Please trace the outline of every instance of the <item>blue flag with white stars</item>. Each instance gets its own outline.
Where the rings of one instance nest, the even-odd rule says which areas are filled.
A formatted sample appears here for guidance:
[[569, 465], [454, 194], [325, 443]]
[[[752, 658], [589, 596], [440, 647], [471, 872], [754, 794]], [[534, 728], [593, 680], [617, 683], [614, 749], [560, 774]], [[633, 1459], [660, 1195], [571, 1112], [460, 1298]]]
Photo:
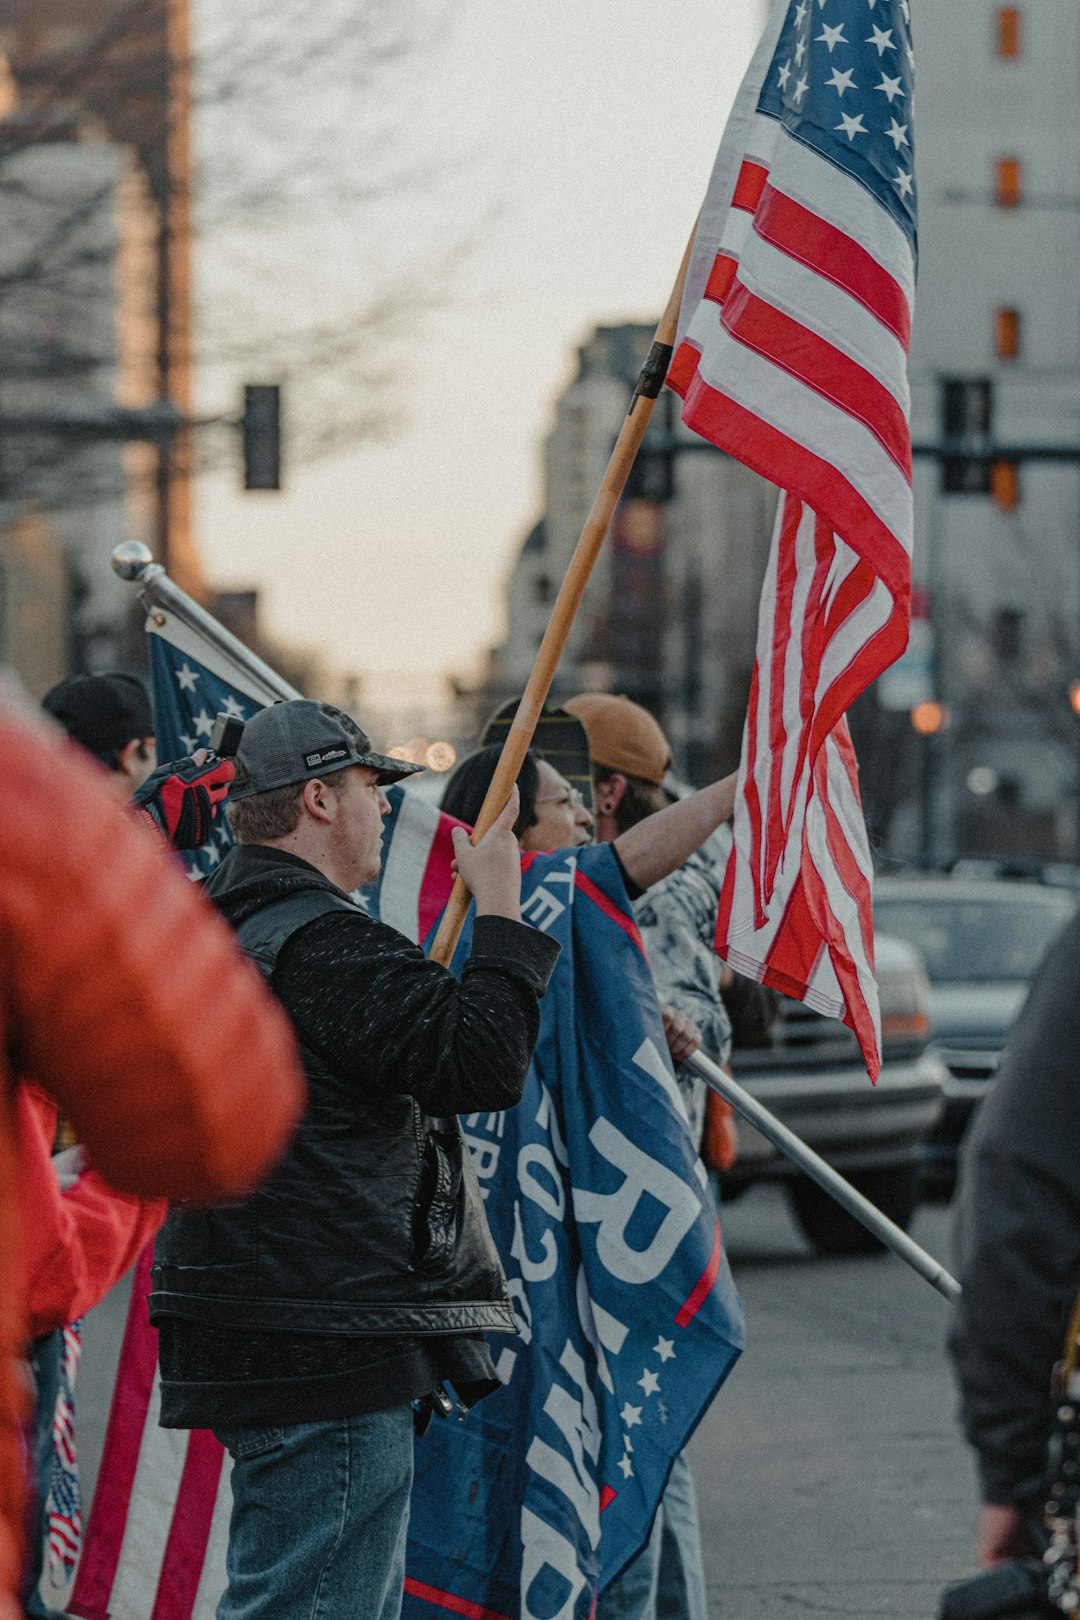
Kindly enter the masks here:
[[758, 112], [781, 120], [788, 133], [820, 154], [870, 191], [904, 230], [914, 251], [916, 231], [916, 197], [910, 112], [913, 89], [913, 60], [909, 0], [798, 0], [788, 6], [775, 53], [758, 102]]
[[[268, 700], [266, 695], [254, 696], [241, 685], [239, 671], [231, 681], [204, 661], [211, 653], [207, 647], [203, 658], [152, 630], [148, 636], [150, 669], [158, 758], [162, 763], [191, 755], [197, 748], [209, 749], [214, 720], [220, 712], [242, 720], [248, 719]], [[232, 834], [226, 816], [219, 810], [207, 843], [183, 856], [192, 879], [208, 878], [232, 844]]]

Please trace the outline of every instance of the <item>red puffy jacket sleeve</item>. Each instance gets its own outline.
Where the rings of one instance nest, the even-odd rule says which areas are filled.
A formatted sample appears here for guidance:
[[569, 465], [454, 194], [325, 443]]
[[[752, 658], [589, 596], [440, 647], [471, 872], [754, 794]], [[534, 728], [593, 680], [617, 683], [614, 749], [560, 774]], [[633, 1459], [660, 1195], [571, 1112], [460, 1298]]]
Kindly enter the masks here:
[[173, 1199], [206, 1200], [243, 1193], [264, 1177], [284, 1148], [303, 1104], [304, 1088], [292, 1028], [254, 969], [242, 958], [231, 932], [152, 836], [101, 792], [98, 769], [73, 746], [3, 714], [0, 718], [0, 814], [4, 851], [0, 874], [0, 1007], [18, 1071], [40, 1084], [69, 1115], [96, 1168], [119, 1191]]
[[116, 1193], [92, 1167], [85, 1170], [71, 1188], [61, 1192], [54, 1173], [51, 1151], [57, 1116], [55, 1104], [34, 1088], [22, 1084], [15, 1096], [15, 1123], [19, 1169], [19, 1202], [32, 1218], [23, 1222], [24, 1244], [23, 1259], [28, 1332], [32, 1338], [58, 1328], [91, 1310], [129, 1269], [146, 1243], [153, 1239], [169, 1208], [164, 1200], [146, 1200]]

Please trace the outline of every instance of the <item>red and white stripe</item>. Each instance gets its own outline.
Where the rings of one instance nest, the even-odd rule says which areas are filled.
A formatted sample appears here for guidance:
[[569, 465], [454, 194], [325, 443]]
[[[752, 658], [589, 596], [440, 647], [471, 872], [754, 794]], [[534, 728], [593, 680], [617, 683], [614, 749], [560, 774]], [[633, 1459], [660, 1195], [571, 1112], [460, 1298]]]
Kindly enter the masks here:
[[422, 943], [434, 927], [447, 902], [453, 883], [451, 864], [454, 858], [452, 828], [462, 824], [413, 791], [404, 795], [395, 818], [391, 842], [386, 853], [378, 892], [380, 920], [397, 930], [416, 943]]
[[[786, 496], [764, 587], [734, 826], [734, 847], [722, 889], [716, 949], [735, 968], [850, 1024], [860, 1041], [872, 1078], [876, 1078], [880, 1038], [873, 956], [870, 856], [860, 806], [855, 758], [843, 716], [820, 737], [815, 690], [832, 684], [831, 646], [815, 633], [821, 617], [835, 611], [858, 562], [811, 509]], [[872, 622], [888, 611], [877, 589], [865, 598], [860, 609]]]
[[66, 1609], [83, 1620], [212, 1620], [226, 1583], [225, 1560], [231, 1499], [229, 1458], [210, 1432], [160, 1429], [160, 1379], [157, 1363], [157, 1332], [148, 1324], [147, 1305], [152, 1245], [142, 1254], [136, 1270], [99, 1477], [74, 1591]]
[[781, 487], [782, 495], [761, 604], [757, 649], [734, 820], [734, 846], [721, 904], [716, 947], [735, 967], [852, 1025], [874, 1078], [880, 1066], [880, 1032], [873, 964], [871, 867], [845, 710], [905, 648], [909, 620], [912, 507], [907, 357], [914, 283], [913, 252], [901, 228], [867, 190], [755, 109], [787, 9], [779, 4], [742, 88], [718, 155], [695, 242], [670, 384], [684, 397], [683, 420], [699, 434]]

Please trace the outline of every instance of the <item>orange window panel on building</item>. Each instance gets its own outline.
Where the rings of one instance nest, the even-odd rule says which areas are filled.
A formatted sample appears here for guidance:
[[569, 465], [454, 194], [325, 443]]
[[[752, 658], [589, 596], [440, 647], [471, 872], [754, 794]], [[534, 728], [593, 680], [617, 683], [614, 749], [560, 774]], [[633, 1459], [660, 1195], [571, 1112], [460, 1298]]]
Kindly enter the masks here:
[[1020, 159], [1012, 156], [999, 158], [995, 165], [995, 200], [999, 206], [1011, 208], [1019, 206], [1023, 196], [1023, 167]]
[[1011, 307], [1000, 307], [994, 311], [993, 325], [995, 354], [999, 359], [1011, 361], [1019, 358], [1021, 347], [1021, 314], [1018, 309]]
[[1021, 495], [1019, 465], [1012, 461], [998, 460], [991, 463], [990, 492], [995, 506], [1004, 511], [1015, 511], [1020, 505]]
[[1007, 60], [1018, 60], [1022, 53], [1022, 20], [1021, 8], [1017, 6], [999, 6], [996, 15], [996, 51], [999, 58]]

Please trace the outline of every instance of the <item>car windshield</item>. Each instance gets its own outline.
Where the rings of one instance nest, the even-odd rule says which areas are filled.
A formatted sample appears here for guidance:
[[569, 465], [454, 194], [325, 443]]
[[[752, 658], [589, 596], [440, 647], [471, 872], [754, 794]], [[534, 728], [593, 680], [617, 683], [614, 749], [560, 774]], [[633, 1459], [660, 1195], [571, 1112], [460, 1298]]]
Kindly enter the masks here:
[[875, 926], [880, 932], [901, 937], [920, 950], [931, 982], [984, 982], [1030, 979], [1048, 948], [1073, 911], [1072, 903], [1062, 894], [1060, 905], [1046, 905], [1005, 898], [995, 900], [881, 897], [875, 899]]

